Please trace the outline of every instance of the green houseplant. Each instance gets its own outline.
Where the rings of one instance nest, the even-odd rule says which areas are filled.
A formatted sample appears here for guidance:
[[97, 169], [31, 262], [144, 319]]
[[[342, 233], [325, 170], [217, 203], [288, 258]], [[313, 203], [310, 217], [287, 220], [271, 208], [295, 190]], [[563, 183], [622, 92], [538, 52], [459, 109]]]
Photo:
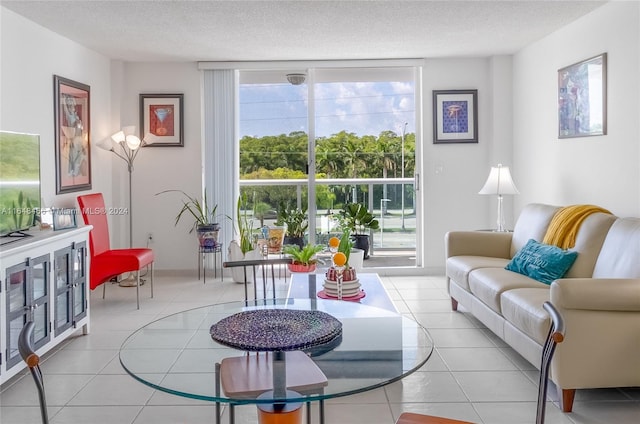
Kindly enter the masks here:
[[369, 230], [375, 230], [379, 229], [379, 221], [370, 213], [365, 205], [361, 203], [347, 203], [339, 213], [340, 219], [340, 226], [344, 231], [349, 230], [354, 241], [356, 248], [364, 250], [364, 259], [369, 259], [369, 235], [364, 231]]
[[247, 199], [246, 195], [239, 195], [236, 207], [236, 215], [239, 239], [238, 237], [238, 244], [243, 255], [254, 249], [252, 238], [253, 228], [253, 221], [249, 219], [247, 212]]
[[192, 196], [181, 190], [172, 189], [174, 190], [166, 190], [155, 194], [158, 195], [173, 192], [181, 193], [184, 196], [181, 200], [182, 206], [175, 218], [175, 226], [184, 218], [190, 218], [194, 220], [189, 232], [197, 231], [201, 252], [211, 252], [216, 250], [218, 246], [219, 223], [216, 222], [217, 216], [216, 215], [218, 204], [211, 205], [207, 200], [206, 190], [201, 201], [198, 197]]
[[286, 226], [286, 230], [284, 244], [293, 244], [303, 248], [304, 246], [304, 237], [308, 227], [308, 220], [306, 208], [302, 209], [296, 207], [292, 207], [287, 203], [282, 202], [279, 206], [277, 213], [277, 218], [276, 225], [281, 226]]
[[288, 265], [291, 272], [311, 272], [315, 270], [316, 264], [315, 255], [325, 249], [323, 245], [316, 245], [308, 244], [302, 247], [295, 245], [285, 245], [283, 248], [283, 253], [292, 257], [292, 263]]

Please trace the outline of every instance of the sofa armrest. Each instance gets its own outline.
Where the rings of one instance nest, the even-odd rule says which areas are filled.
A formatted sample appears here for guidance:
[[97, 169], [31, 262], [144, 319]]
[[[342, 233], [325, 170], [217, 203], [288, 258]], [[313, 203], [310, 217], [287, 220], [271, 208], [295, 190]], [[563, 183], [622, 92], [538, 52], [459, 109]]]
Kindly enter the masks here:
[[567, 309], [601, 311], [609, 311], [640, 312], [640, 279], [592, 278], [573, 278], [569, 279], [558, 279], [552, 283], [550, 298], [554, 305], [562, 309]]
[[445, 234], [445, 248], [446, 258], [457, 256], [480, 256], [510, 259], [510, 252], [512, 236], [513, 233], [507, 232], [475, 231], [452, 231]]
[[582, 278], [560, 279], [553, 282], [550, 289], [550, 299], [558, 309], [564, 319], [566, 331], [564, 341], [558, 345], [551, 367], [551, 377], [558, 387], [564, 390], [579, 388], [631, 387], [640, 386], [640, 368], [637, 361], [640, 356], [640, 279]]

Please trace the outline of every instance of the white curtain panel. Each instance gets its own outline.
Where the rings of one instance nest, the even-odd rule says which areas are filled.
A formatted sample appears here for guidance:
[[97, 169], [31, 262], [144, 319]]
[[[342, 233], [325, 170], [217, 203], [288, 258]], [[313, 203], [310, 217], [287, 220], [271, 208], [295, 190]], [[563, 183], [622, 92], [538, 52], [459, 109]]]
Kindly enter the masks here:
[[202, 84], [203, 98], [203, 118], [204, 126], [203, 130], [204, 150], [204, 180], [203, 184], [210, 204], [217, 204], [223, 247], [223, 257], [227, 257], [226, 247], [235, 236], [234, 231], [234, 224], [226, 216], [233, 218], [235, 223], [235, 208], [239, 192], [238, 175], [239, 161], [237, 136], [238, 132], [238, 71], [231, 69], [223, 70], [203, 70]]

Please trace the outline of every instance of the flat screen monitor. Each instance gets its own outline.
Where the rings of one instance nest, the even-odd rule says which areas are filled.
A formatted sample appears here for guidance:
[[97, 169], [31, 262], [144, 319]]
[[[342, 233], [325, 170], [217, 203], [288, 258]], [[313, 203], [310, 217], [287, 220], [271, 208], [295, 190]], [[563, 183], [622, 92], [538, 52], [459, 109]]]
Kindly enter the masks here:
[[40, 207], [40, 135], [0, 131], [0, 245], [8, 242], [22, 235], [22, 231], [26, 230], [33, 226], [35, 222], [36, 213]]

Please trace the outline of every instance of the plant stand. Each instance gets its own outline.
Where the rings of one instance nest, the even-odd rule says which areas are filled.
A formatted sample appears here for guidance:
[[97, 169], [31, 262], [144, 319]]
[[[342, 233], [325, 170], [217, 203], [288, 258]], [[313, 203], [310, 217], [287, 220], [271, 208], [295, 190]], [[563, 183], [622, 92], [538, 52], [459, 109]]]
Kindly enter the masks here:
[[222, 269], [222, 246], [219, 242], [212, 251], [210, 248], [206, 249], [200, 246], [198, 250], [198, 280], [200, 280], [201, 271], [202, 269], [203, 280], [203, 284], [206, 284], [206, 258], [208, 254], [212, 254], [214, 263], [213, 269], [214, 271], [214, 278], [217, 278], [218, 260], [219, 255], [219, 262], [221, 270], [221, 281], [224, 281], [224, 277]]

